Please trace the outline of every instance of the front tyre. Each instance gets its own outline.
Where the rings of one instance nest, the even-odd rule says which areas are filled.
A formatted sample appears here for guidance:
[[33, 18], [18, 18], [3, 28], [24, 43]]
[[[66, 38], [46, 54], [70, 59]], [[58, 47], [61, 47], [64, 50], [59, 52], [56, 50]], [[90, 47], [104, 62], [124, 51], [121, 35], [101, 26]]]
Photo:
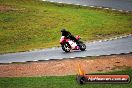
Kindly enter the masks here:
[[62, 50], [66, 52], [70, 52], [71, 48], [70, 48], [69, 44], [65, 43], [66, 44], [62, 45]]
[[79, 46], [81, 51], [85, 51], [86, 49], [86, 45], [82, 43], [80, 43]]

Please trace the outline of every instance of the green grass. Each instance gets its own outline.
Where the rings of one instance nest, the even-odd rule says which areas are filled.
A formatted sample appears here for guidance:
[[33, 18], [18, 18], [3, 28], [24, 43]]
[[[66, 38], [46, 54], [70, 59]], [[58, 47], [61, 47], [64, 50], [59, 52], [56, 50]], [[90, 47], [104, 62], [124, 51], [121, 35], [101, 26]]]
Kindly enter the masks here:
[[[132, 82], [131, 82], [127, 84], [91, 84], [93, 83], [81, 85], [77, 84], [76, 80], [76, 76], [52, 76], [54, 77], [50, 76], [52, 77], [26, 77], [20, 78], [22, 77], [18, 78], [0, 78], [0, 88], [131, 88], [132, 84]], [[104, 74], [130, 74], [128, 75], [132, 76], [132, 69], [126, 69], [128, 70], [117, 71], [106, 73], [101, 73]]]
[[11, 8], [9, 9], [4, 11], [0, 11], [0, 53], [14, 52], [25, 51], [38, 48], [45, 48], [59, 45], [59, 40], [61, 35], [60, 30], [62, 28], [66, 28], [75, 35], [80, 35], [84, 41], [106, 38], [119, 35], [128, 34], [132, 33], [132, 26], [131, 28], [132, 20], [132, 13], [127, 13], [113, 12], [109, 10], [93, 9], [88, 7], [84, 7], [71, 5], [60, 4], [45, 2], [40, 1], [36, 0], [0, 0], [0, 6], [6, 6]]

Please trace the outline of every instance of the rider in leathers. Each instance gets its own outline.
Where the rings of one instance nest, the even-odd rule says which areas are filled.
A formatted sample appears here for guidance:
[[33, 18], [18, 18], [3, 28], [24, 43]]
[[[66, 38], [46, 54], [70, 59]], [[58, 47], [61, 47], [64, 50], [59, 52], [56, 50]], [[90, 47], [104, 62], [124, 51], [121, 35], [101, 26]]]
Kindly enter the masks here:
[[65, 37], [70, 39], [77, 43], [77, 45], [79, 45], [79, 41], [68, 31], [65, 30], [67, 29], [62, 29], [61, 32], [62, 32], [62, 36], [66, 36]]

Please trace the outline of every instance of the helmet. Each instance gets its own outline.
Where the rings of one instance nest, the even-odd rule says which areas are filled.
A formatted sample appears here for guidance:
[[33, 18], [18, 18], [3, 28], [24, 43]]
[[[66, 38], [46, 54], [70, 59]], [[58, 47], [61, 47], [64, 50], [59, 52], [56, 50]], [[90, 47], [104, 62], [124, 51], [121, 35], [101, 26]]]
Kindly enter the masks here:
[[63, 32], [67, 30], [63, 28], [62, 30], [61, 28], [61, 32]]

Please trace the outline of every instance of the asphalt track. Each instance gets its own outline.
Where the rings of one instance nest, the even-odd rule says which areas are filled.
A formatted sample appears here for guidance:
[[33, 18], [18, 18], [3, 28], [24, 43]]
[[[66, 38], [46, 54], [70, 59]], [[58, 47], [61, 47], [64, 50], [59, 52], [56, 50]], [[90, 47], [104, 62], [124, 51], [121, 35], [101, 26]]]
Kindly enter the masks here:
[[86, 43], [87, 48], [86, 51], [71, 51], [70, 53], [66, 53], [62, 51], [61, 47], [57, 48], [52, 48], [48, 49], [38, 50], [27, 52], [12, 53], [0, 55], [0, 63], [6, 63], [19, 62], [36, 61], [43, 60], [58, 59], [69, 58], [80, 57], [93, 56], [108, 55], [115, 54], [128, 53], [132, 52], [132, 37], [131, 35], [129, 36], [117, 39], [106, 41], [98, 41]]
[[96, 6], [100, 8], [107, 7], [104, 9], [112, 8], [112, 10], [117, 10], [122, 11], [123, 10], [128, 11], [132, 11], [132, 0], [44, 0], [42, 1], [47, 1], [61, 3], [73, 4], [78, 5], [88, 6], [92, 7]]

